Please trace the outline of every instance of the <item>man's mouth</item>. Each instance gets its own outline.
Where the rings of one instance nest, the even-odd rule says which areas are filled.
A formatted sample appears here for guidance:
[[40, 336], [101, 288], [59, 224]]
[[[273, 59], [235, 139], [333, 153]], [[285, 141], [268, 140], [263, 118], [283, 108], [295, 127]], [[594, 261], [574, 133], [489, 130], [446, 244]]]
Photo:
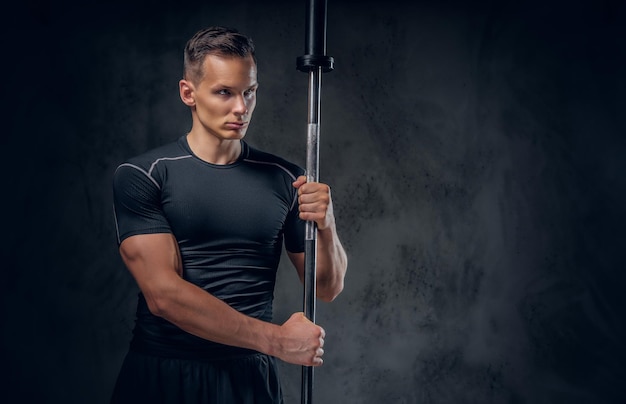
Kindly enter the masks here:
[[248, 124], [248, 122], [228, 122], [224, 125], [229, 129], [241, 129], [247, 126]]

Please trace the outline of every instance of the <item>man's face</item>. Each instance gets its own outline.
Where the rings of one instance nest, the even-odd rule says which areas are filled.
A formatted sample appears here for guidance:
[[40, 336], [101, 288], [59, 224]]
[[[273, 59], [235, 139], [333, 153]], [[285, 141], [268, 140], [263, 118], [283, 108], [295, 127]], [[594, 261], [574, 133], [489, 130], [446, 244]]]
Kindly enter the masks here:
[[222, 140], [232, 140], [244, 138], [256, 104], [257, 76], [256, 65], [251, 55], [245, 58], [235, 57], [223, 57], [210, 55], [205, 58], [203, 66], [204, 76], [201, 82], [195, 86], [195, 111], [200, 124], [210, 134]]

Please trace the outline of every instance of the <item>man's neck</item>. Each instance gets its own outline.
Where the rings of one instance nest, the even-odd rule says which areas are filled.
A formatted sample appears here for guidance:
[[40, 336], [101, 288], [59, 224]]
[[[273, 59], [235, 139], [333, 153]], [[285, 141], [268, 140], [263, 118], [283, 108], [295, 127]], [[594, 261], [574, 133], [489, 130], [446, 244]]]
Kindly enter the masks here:
[[241, 154], [241, 142], [239, 139], [225, 140], [219, 139], [209, 135], [196, 134], [193, 130], [187, 134], [187, 141], [193, 153], [201, 159], [209, 163], [219, 165], [224, 165], [233, 163], [238, 159]]

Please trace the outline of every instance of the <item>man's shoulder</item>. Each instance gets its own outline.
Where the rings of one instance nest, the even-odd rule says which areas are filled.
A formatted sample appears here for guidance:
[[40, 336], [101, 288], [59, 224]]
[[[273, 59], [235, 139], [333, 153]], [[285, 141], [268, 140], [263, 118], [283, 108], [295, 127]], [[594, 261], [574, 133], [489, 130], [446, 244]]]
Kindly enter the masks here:
[[244, 160], [249, 163], [270, 165], [278, 167], [289, 173], [293, 178], [304, 174], [304, 169], [298, 165], [282, 157], [275, 154], [260, 150], [247, 144], [247, 151]]
[[190, 156], [190, 152], [186, 150], [181, 142], [181, 138], [178, 139], [157, 147], [148, 150], [126, 160], [122, 165], [130, 165], [140, 167], [147, 170], [160, 161], [181, 158], [185, 158]]

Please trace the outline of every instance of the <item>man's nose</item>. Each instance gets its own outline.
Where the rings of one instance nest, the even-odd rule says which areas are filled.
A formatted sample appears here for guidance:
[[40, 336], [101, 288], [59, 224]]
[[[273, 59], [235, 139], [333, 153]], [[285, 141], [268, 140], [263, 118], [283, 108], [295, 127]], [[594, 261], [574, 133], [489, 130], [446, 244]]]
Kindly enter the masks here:
[[242, 95], [238, 95], [240, 96], [236, 97], [234, 108], [233, 110], [236, 115], [245, 115], [248, 111], [248, 107], [244, 96]]

